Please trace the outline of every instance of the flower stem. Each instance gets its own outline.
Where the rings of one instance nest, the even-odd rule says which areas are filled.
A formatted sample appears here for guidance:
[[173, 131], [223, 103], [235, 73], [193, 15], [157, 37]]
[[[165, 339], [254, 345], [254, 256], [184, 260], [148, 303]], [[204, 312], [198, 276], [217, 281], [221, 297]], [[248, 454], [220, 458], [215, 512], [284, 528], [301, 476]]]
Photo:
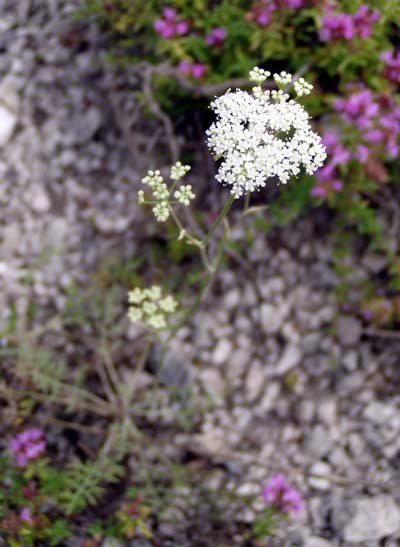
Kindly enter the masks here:
[[235, 198], [233, 195], [230, 195], [224, 207], [221, 211], [210, 230], [202, 242], [202, 246], [205, 248], [208, 244], [214, 234], [216, 230], [227, 214], [229, 210], [232, 205]]

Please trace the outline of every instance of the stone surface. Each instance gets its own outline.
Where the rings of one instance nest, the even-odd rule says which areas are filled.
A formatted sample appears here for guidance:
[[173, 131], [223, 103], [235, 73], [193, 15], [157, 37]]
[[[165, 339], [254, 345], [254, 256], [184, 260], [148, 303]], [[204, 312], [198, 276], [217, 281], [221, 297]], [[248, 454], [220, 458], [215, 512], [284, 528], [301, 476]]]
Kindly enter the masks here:
[[355, 346], [359, 341], [361, 336], [362, 330], [362, 326], [360, 321], [353, 317], [349, 316], [340, 316], [337, 322], [337, 333], [339, 341], [343, 346]]
[[377, 540], [395, 533], [400, 527], [400, 511], [399, 507], [391, 496], [385, 495], [379, 495], [372, 497], [360, 497], [348, 502], [336, 506], [335, 511], [335, 523], [338, 530], [345, 541], [354, 543]]
[[0, 103], [0, 147], [4, 147], [8, 143], [13, 133], [17, 123], [17, 119], [15, 115], [8, 109]]

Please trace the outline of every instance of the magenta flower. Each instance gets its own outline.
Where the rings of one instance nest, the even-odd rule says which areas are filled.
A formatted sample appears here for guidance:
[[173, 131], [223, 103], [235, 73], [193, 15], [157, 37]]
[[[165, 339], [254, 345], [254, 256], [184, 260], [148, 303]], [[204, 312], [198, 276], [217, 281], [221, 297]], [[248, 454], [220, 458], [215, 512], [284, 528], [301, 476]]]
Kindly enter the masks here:
[[271, 16], [272, 13], [280, 9], [289, 8], [293, 9], [303, 7], [304, 0], [261, 0], [253, 5], [247, 15], [247, 19], [255, 22], [262, 26], [267, 26], [270, 22], [272, 17]]
[[206, 37], [206, 44], [212, 47], [221, 47], [226, 37], [226, 30], [220, 27], [215, 27], [217, 28], [212, 29], [208, 35]]
[[319, 36], [322, 41], [333, 41], [341, 39], [350, 40], [357, 36], [363, 38], [371, 37], [373, 23], [379, 20], [379, 13], [375, 10], [371, 11], [368, 5], [362, 4], [357, 11], [352, 15], [344, 12], [333, 14], [331, 9], [326, 9], [326, 15], [322, 17], [322, 27], [319, 32]]
[[380, 56], [381, 60], [385, 61], [386, 65], [384, 69], [384, 74], [386, 78], [396, 84], [400, 85], [400, 49], [396, 53], [388, 51], [383, 52]]
[[193, 63], [193, 64], [183, 60], [181, 60], [178, 65], [178, 70], [186, 76], [190, 76], [196, 79], [200, 79], [204, 76], [208, 69], [208, 67], [201, 63]]
[[362, 164], [366, 163], [369, 157], [370, 153], [369, 149], [364, 145], [360, 144], [358, 144], [356, 148], [356, 150], [354, 154], [354, 158], [356, 159]]
[[21, 511], [19, 517], [20, 521], [23, 522], [30, 524], [33, 524], [33, 520], [31, 515], [30, 508], [28, 507], [24, 507]]
[[14, 456], [19, 467], [25, 467], [29, 460], [35, 460], [46, 450], [46, 444], [43, 438], [43, 433], [40, 429], [34, 428], [30, 428], [16, 435], [10, 444], [10, 451]]
[[164, 38], [168, 39], [178, 35], [183, 35], [187, 33], [189, 29], [189, 25], [187, 21], [183, 20], [178, 20], [176, 12], [173, 8], [164, 8], [162, 14], [163, 12], [163, 18], [156, 19], [153, 23], [153, 28], [158, 34]]
[[341, 39], [351, 40], [355, 35], [355, 30], [353, 18], [349, 14], [343, 13], [335, 15], [326, 15], [322, 17], [322, 27], [319, 32], [319, 36], [322, 41], [333, 41]]
[[379, 14], [376, 10], [370, 11], [368, 4], [362, 4], [357, 11], [353, 16], [354, 23], [358, 36], [365, 38], [371, 36], [372, 32], [372, 27], [373, 23], [379, 21]]
[[300, 492], [287, 484], [284, 474], [279, 474], [272, 477], [268, 483], [262, 487], [261, 496], [267, 505], [283, 513], [297, 513], [303, 509], [302, 496]]

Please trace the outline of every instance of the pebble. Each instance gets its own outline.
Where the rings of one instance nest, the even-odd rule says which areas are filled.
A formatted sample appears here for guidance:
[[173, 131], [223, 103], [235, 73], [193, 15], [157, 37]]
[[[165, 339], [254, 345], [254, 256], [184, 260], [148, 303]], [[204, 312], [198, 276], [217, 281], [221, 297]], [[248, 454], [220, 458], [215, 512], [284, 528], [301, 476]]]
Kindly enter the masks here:
[[233, 347], [231, 342], [227, 339], [220, 339], [217, 344], [212, 354], [212, 360], [215, 364], [220, 365], [227, 361], [233, 351]]
[[310, 486], [315, 489], [320, 491], [329, 490], [331, 485], [329, 478], [331, 474], [331, 466], [327, 463], [323, 461], [318, 461], [313, 464], [309, 469], [307, 481]]
[[267, 303], [262, 303], [260, 310], [260, 318], [261, 326], [263, 330], [266, 334], [273, 334], [279, 331], [283, 324], [283, 322], [289, 311], [288, 305], [284, 304], [280, 306], [275, 305]]
[[283, 375], [295, 367], [300, 363], [302, 357], [302, 353], [299, 346], [294, 344], [289, 344], [285, 349], [283, 353], [279, 359], [274, 369], [275, 373], [279, 375]]
[[337, 321], [336, 327], [337, 329], [337, 334], [339, 341], [343, 346], [347, 347], [356, 346], [359, 342], [361, 337], [362, 331], [362, 327], [361, 322], [357, 319], [353, 317], [349, 316], [341, 316]]
[[335, 525], [344, 540], [348, 542], [356, 543], [367, 541], [379, 540], [394, 533], [400, 529], [400, 511], [399, 507], [391, 496], [385, 495], [378, 495], [371, 497], [360, 497], [348, 502], [336, 505], [334, 509]]
[[12, 137], [15, 128], [17, 123], [17, 119], [15, 115], [8, 109], [0, 103], [0, 147], [4, 147]]

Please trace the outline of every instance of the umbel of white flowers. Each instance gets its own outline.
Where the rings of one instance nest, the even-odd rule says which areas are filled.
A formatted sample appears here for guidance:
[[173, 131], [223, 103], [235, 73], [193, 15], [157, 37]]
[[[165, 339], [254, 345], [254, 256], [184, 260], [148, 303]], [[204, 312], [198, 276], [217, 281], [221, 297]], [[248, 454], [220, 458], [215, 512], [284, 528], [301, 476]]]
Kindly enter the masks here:
[[[207, 144], [218, 160], [222, 159], [216, 177], [219, 182], [231, 186], [231, 191], [235, 198], [264, 186], [268, 178], [276, 177], [280, 183], [287, 183], [291, 176], [297, 176], [303, 168], [307, 174], [313, 174], [323, 163], [326, 157], [326, 151], [319, 136], [312, 130], [307, 112], [296, 100], [291, 99], [285, 88], [292, 85], [292, 75], [285, 72], [272, 75], [279, 90], [262, 90], [262, 84], [271, 74], [263, 69], [256, 67], [250, 73], [250, 80], [256, 84], [251, 93], [240, 90], [233, 91], [229, 90], [211, 103], [211, 108], [215, 112], [217, 119], [207, 132]], [[293, 83], [296, 98], [310, 93], [312, 86], [302, 78]]]

